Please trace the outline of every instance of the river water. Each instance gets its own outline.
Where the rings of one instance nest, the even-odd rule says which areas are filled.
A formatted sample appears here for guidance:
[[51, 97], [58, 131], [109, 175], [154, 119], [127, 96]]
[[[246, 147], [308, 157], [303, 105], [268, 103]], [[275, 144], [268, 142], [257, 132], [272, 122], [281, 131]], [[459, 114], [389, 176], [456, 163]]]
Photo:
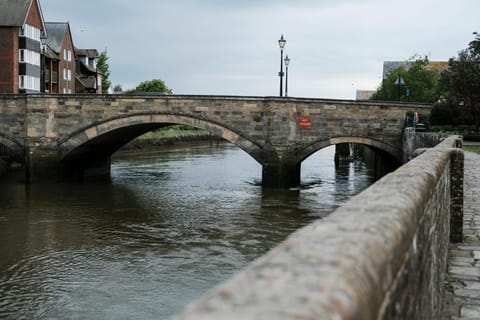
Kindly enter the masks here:
[[294, 231], [315, 219], [322, 218], [347, 199], [365, 188], [375, 180], [372, 174], [361, 162], [348, 163], [336, 169], [333, 160], [334, 148], [325, 148], [302, 163], [302, 187], [292, 190], [265, 189], [260, 186], [261, 167], [243, 151], [227, 143], [217, 145], [201, 144], [186, 146], [164, 147], [156, 150], [127, 152], [116, 155], [112, 163], [112, 179], [108, 182], [34, 184], [27, 188], [16, 180], [0, 182], [0, 319], [165, 319], [270, 249]]

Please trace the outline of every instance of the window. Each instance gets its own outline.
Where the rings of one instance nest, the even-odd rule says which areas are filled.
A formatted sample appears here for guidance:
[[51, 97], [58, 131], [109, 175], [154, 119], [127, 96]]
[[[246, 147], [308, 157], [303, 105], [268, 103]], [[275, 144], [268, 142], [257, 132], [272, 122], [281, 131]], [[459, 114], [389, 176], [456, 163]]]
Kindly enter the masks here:
[[19, 52], [19, 62], [22, 63], [26, 63], [38, 66], [40, 66], [40, 53], [36, 52], [26, 49], [20, 49]]
[[71, 81], [71, 76], [72, 74], [70, 69], [63, 69], [63, 79], [66, 80]]
[[40, 91], [40, 78], [30, 76], [23, 75], [19, 76], [19, 89], [23, 89], [35, 91]]
[[63, 57], [64, 55], [64, 60], [67, 61], [71, 62], [72, 60], [72, 51], [65, 49], [64, 48]]
[[19, 34], [21, 37], [25, 37], [38, 41], [40, 41], [40, 29], [34, 27], [27, 24], [23, 25], [25, 26], [20, 27], [20, 31]]

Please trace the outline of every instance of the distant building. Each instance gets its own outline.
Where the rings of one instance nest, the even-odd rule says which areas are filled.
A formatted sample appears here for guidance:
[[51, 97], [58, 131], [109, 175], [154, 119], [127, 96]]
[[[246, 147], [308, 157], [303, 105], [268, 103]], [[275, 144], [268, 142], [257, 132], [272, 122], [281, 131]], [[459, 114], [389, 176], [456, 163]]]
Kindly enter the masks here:
[[75, 48], [76, 62], [76, 93], [93, 93], [102, 94], [102, 74], [98, 71], [97, 66], [98, 51], [95, 49], [79, 49]]
[[369, 100], [371, 97], [376, 91], [377, 90], [356, 90], [356, 96], [355, 100]]
[[[408, 69], [408, 68], [411, 63], [410, 61], [385, 61], [383, 64], [383, 80], [384, 78], [385, 80], [389, 73], [399, 67], [404, 67]], [[445, 71], [448, 67], [448, 61], [428, 61], [427, 69], [436, 70], [440, 72]]]
[[45, 24], [40, 4], [37, 0], [0, 0], [0, 93], [39, 93], [41, 89], [41, 38], [47, 36]]
[[43, 40], [45, 53], [44, 55], [45, 63], [45, 76], [44, 80], [46, 92], [54, 93], [69, 94], [76, 93], [75, 86], [76, 67], [74, 46], [70, 29], [68, 22], [56, 23], [58, 22], [47, 22], [46, 25], [48, 36], [47, 38]]

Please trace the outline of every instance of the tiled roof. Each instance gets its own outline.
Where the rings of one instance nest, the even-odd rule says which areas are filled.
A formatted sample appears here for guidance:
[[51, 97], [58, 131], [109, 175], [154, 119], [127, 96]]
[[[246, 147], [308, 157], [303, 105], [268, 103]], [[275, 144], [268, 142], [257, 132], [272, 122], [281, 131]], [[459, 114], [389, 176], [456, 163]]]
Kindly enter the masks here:
[[75, 52], [77, 56], [86, 56], [90, 58], [94, 58], [98, 56], [98, 51], [95, 49], [81, 49], [75, 48]]
[[32, 0], [0, 0], [0, 26], [22, 26], [25, 22], [28, 10], [30, 7]]
[[68, 28], [68, 23], [64, 22], [60, 23], [46, 22], [45, 24], [47, 29], [48, 37], [45, 42], [54, 52], [59, 53], [60, 53], [61, 48]]

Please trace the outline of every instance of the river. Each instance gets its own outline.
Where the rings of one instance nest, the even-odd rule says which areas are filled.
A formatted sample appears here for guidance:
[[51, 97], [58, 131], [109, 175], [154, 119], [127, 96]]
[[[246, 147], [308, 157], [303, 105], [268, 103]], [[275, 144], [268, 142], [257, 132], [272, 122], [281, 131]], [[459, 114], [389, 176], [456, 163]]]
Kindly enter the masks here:
[[112, 160], [112, 179], [106, 182], [62, 183], [38, 183], [27, 187], [21, 182], [3, 179], [0, 183], [0, 319], [165, 319], [273, 247], [295, 230], [316, 219], [322, 218], [347, 199], [361, 191], [374, 181], [371, 171], [361, 162], [348, 163], [336, 169], [333, 160], [334, 148], [330, 147], [316, 153], [302, 163], [302, 184], [300, 188], [288, 190], [268, 189], [260, 187], [261, 166], [240, 149], [227, 143], [213, 146], [204, 143], [187, 146], [162, 147], [156, 150], [121, 152]]

